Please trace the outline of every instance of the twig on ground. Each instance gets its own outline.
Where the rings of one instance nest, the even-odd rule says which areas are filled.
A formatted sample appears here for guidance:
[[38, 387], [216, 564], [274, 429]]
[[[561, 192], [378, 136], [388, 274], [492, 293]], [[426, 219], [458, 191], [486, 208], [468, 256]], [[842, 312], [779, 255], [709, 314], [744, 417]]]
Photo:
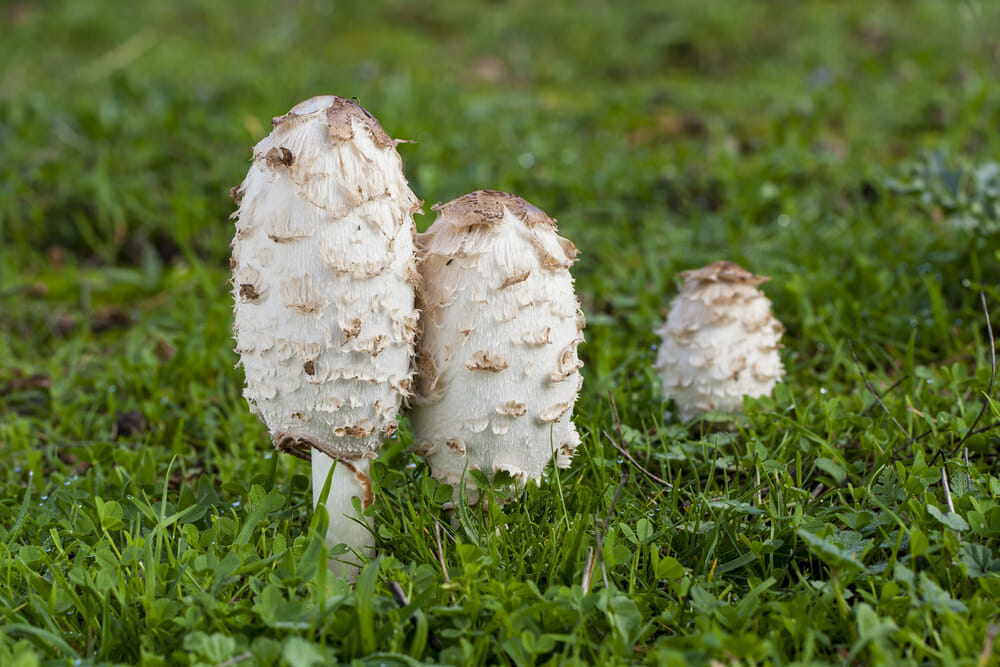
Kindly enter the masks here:
[[[389, 581], [387, 585], [397, 604], [402, 608], [406, 607], [411, 603], [399, 583], [395, 581]], [[429, 632], [428, 633], [427, 641], [434, 650], [441, 650], [442, 646], [436, 636]], [[415, 628], [418, 623], [416, 610], [410, 614], [409, 619], [410, 622]]]
[[594, 519], [595, 523], [596, 541], [596, 561], [600, 564], [605, 587], [608, 587], [607, 575], [605, 565], [603, 559], [603, 541], [616, 505], [622, 491], [630, 477], [630, 470], [627, 466], [622, 468], [622, 476], [619, 484], [613, 496], [603, 523], [603, 525], [598, 525], [596, 515]]
[[614, 439], [606, 431], [602, 431], [603, 434], [619, 453], [637, 469], [655, 482], [662, 485], [668, 489], [672, 489], [672, 485], [668, 482], [647, 470], [635, 460], [623, 446]]
[[[584, 592], [588, 592], [596, 564], [600, 563], [604, 586], [608, 586], [607, 572], [603, 559], [603, 541], [620, 494], [630, 477], [630, 470], [629, 466], [624, 466], [619, 484], [613, 496], [602, 526], [598, 523], [598, 516], [594, 515], [595, 539], [595, 547], [588, 550], [587, 559], [585, 565], [582, 586]], [[609, 391], [609, 396], [618, 436], [622, 439], [622, 432], [621, 425], [613, 395]], [[609, 437], [618, 451], [622, 451], [613, 440]]]
[[[986, 393], [986, 398], [981, 409], [977, 415], [974, 421], [960, 441], [956, 444], [949, 455], [949, 458], [955, 455], [965, 444], [970, 436], [990, 430], [998, 425], [995, 424], [976, 430], [989, 405], [989, 397], [992, 395], [997, 373], [996, 348], [985, 292], [980, 291], [980, 298], [985, 318], [990, 351], [991, 374]], [[933, 465], [943, 451], [943, 446], [940, 446], [930, 460], [928, 465]]]
[[[604, 586], [608, 587], [607, 573], [603, 557], [603, 541], [616, 505], [622, 490], [630, 478], [630, 468], [626, 466], [622, 468], [621, 480], [613, 496], [602, 526], [598, 525], [596, 516], [594, 517], [596, 542], [595, 548], [596, 552], [596, 562], [600, 563]], [[613, 394], [609, 391], [609, 397], [619, 439], [623, 438], [621, 424]], [[587, 581], [589, 585], [589, 575]]]
[[253, 658], [253, 654], [250, 652], [245, 652], [223, 662], [215, 664], [215, 667], [232, 667], [232, 666]]
[[849, 349], [857, 369], [866, 387], [875, 399], [878, 404], [887, 414], [896, 426], [903, 434], [912, 445], [915, 442], [913, 438], [892, 414], [879, 395], [875, 390], [869, 381], [862, 368], [854, 350], [852, 342], [848, 340]]
[[[883, 398], [893, 391], [896, 388], [909, 378], [909, 375], [905, 375], [895, 382], [878, 396], [875, 398]], [[871, 403], [859, 414], [866, 415], [874, 407], [880, 403], [878, 401]]]
[[[992, 396], [997, 370], [995, 342], [992, 330], [992, 326], [989, 313], [988, 306], [984, 292], [980, 292], [980, 298], [986, 322], [987, 333], [990, 346], [991, 373], [986, 394], [987, 398]], [[986, 400], [974, 421], [966, 433], [953, 450], [952, 455], [965, 444], [968, 439], [979, 424], [985, 413], [990, 402]]]
[[618, 438], [616, 442], [606, 431], [602, 431], [617, 451], [637, 468], [651, 479], [669, 489], [672, 489], [672, 485], [644, 468], [629, 454], [622, 443], [624, 442], [621, 424], [619, 417], [615, 400], [612, 392], [609, 392], [609, 397], [616, 426], [616, 431]]

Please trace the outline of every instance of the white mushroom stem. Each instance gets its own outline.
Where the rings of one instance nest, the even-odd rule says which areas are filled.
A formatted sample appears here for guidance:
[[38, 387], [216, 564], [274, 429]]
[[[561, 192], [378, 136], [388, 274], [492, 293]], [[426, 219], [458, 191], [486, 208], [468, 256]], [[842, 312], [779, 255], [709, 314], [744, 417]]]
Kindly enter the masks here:
[[314, 507], [319, 507], [326, 482], [330, 477], [329, 491], [324, 504], [329, 517], [325, 543], [332, 546], [344, 543], [359, 554], [350, 551], [342, 556], [331, 557], [330, 568], [334, 573], [352, 580], [358, 573], [358, 554], [371, 559], [374, 554], [374, 540], [371, 532], [372, 521], [358, 516], [353, 507], [355, 496], [359, 499], [363, 510], [373, 502], [369, 478], [370, 460], [363, 458], [348, 462], [335, 460], [319, 452], [312, 454], [312, 478]]

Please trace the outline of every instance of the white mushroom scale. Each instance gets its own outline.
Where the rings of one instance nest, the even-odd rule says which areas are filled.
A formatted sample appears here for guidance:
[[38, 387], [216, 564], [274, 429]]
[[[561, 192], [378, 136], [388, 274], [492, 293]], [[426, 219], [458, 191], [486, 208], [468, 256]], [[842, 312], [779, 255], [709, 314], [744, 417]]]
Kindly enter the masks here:
[[412, 358], [419, 317], [414, 298], [419, 275], [416, 267], [414, 213], [422, 205], [408, 187], [395, 142], [363, 107], [345, 97], [324, 96], [308, 99], [273, 121], [273, 131], [253, 148], [253, 162], [245, 179], [232, 193], [239, 207], [232, 249], [234, 336], [246, 379], [245, 398], [269, 429], [276, 448], [311, 460], [315, 502], [336, 461], [326, 506], [330, 516], [327, 543], [370, 553], [372, 542], [370, 530], [351, 507], [356, 496], [366, 508], [372, 501], [368, 469], [384, 438], [397, 430], [396, 416], [404, 397], [411, 395]]
[[508, 472], [520, 488], [529, 480], [538, 481], [550, 460], [566, 468], [580, 440], [571, 417], [582, 382], [577, 346], [583, 341], [584, 320], [569, 271], [577, 253], [573, 244], [557, 234], [556, 221], [526, 201], [509, 193], [480, 190], [433, 208], [439, 215], [428, 231], [417, 238], [423, 252], [418, 303], [423, 311], [422, 334], [417, 353], [417, 396], [410, 416], [415, 438], [414, 449], [428, 460], [434, 477], [455, 486], [457, 497], [461, 480], [466, 478], [467, 498], [472, 503], [479, 497], [466, 473], [478, 469], [492, 479], [499, 470]]

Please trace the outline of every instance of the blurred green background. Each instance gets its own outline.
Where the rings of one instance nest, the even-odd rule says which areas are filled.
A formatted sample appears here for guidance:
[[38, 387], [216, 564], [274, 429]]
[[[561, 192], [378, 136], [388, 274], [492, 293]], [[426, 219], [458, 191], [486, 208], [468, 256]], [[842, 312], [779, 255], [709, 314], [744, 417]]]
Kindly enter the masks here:
[[[235, 6], [209, 2], [46, 2], [5, 4], [0, 101], [0, 235], [3, 258], [0, 288], [9, 291], [59, 260], [75, 265], [169, 267], [180, 261], [222, 268], [231, 234], [229, 191], [244, 175], [252, 145], [269, 130], [269, 120], [312, 94], [357, 96], [394, 136], [415, 142], [400, 148], [413, 190], [430, 205], [484, 187], [515, 191], [556, 217], [583, 252], [577, 271], [588, 310], [598, 314], [654, 307], [672, 285], [673, 272], [724, 257], [774, 277], [779, 303], [789, 309], [812, 309], [816, 298], [781, 294], [789, 278], [835, 291], [834, 279], [872, 298], [864, 304], [830, 304], [850, 332], [886, 310], [882, 294], [902, 286], [898, 273], [919, 272], [936, 239], [914, 238], [904, 221], [931, 231], [934, 220], [910, 221], [910, 211], [883, 208], [880, 177], [931, 148], [977, 162], [997, 154], [999, 8], [995, 3], [926, 1], [916, 2], [512, 2], [250, 2]], [[897, 247], [895, 267], [870, 259], [876, 244]], [[905, 334], [890, 326], [875, 337], [897, 339]]]

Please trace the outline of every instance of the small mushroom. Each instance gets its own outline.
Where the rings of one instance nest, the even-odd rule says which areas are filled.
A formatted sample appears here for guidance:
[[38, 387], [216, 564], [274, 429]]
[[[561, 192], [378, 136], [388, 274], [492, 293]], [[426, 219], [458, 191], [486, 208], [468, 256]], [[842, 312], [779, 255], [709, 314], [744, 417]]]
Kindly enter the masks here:
[[554, 458], [558, 466], [567, 467], [580, 438], [570, 417], [582, 383], [577, 347], [583, 340], [584, 320], [569, 271], [577, 252], [572, 243], [558, 235], [555, 220], [518, 196], [489, 190], [475, 192], [434, 207], [438, 219], [418, 240], [423, 254], [418, 302], [423, 312], [422, 336], [417, 351], [416, 404], [411, 414], [416, 450], [428, 460], [434, 477], [456, 487], [466, 477], [469, 501], [478, 499], [466, 471], [479, 469], [491, 479], [499, 470], [509, 472], [518, 486], [539, 480], [548, 462]]
[[733, 414], [743, 411], [743, 396], [757, 397], [769, 394], [785, 372], [778, 352], [784, 326], [771, 315], [770, 302], [757, 287], [769, 278], [754, 275], [733, 263], [721, 261], [700, 269], [681, 273], [684, 282], [679, 294], [672, 303], [666, 322], [656, 332], [663, 338], [656, 364], [666, 396], [674, 399], [679, 418], [688, 421], [709, 410]]
[[[416, 259], [413, 214], [422, 204], [409, 189], [395, 145], [375, 119], [357, 103], [341, 97], [324, 96], [308, 99], [273, 121], [274, 130], [253, 148], [254, 159], [245, 180], [237, 189], [236, 235], [232, 244], [234, 332], [246, 379], [245, 398], [269, 429], [276, 448], [312, 461], [314, 500], [318, 503], [325, 480], [333, 474], [326, 505], [330, 518], [327, 540], [329, 547], [343, 543], [356, 552], [372, 553], [371, 531], [351, 506], [355, 496], [365, 508], [373, 501], [367, 471], [385, 436], [396, 430], [395, 417], [409, 385], [416, 327], [403, 324], [416, 321], [414, 281]], [[351, 568], [332, 563], [330, 568], [351, 575]]]

